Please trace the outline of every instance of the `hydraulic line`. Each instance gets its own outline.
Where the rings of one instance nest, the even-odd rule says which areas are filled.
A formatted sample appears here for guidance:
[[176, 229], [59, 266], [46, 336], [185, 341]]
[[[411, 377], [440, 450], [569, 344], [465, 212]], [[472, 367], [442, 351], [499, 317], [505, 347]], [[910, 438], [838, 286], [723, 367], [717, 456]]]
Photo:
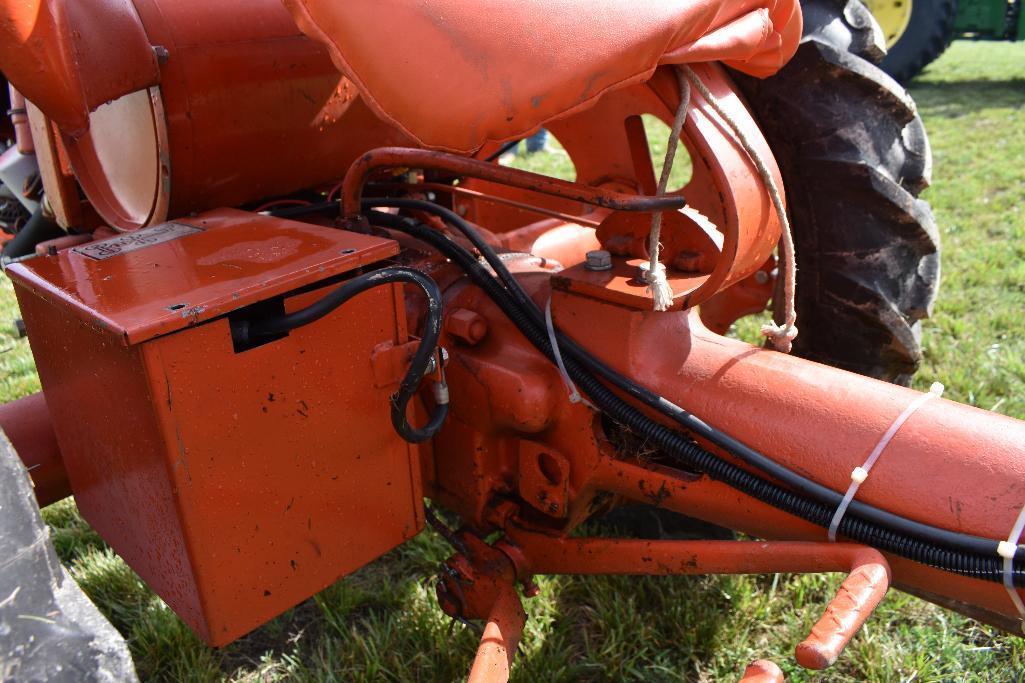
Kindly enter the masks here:
[[442, 382], [435, 394], [436, 406], [425, 426], [418, 429], [409, 424], [407, 416], [408, 404], [416, 393], [423, 378], [429, 371], [432, 358], [436, 356], [442, 321], [442, 294], [434, 280], [419, 270], [401, 266], [390, 266], [352, 278], [307, 307], [290, 313], [243, 324], [237, 333], [241, 338], [250, 340], [279, 335], [321, 319], [358, 294], [378, 286], [400, 282], [414, 284], [423, 291], [427, 299], [427, 309], [422, 336], [409, 367], [396, 392], [390, 397], [392, 423], [397, 433], [408, 442], [421, 443], [433, 437], [441, 427], [448, 413], [448, 394], [440, 358], [437, 361]]
[[[759, 477], [702, 449], [682, 435], [650, 419], [623, 401], [584, 367], [579, 349], [566, 345], [574, 351], [564, 358], [571, 376], [609, 416], [652, 440], [665, 452], [746, 494], [823, 527], [829, 525], [835, 506], [814, 500]], [[909, 528], [912, 532], [897, 530], [890, 525], [861, 518], [861, 514], [849, 514], [841, 523], [840, 534], [921, 563], [956, 573], [996, 582], [1002, 581], [1002, 560], [996, 553], [996, 541], [931, 527], [869, 506], [861, 506], [898, 527]], [[473, 255], [441, 233], [398, 216], [372, 212], [373, 222], [405, 232], [435, 247], [459, 266], [491, 297], [535, 346], [551, 359], [552, 351], [545, 330], [534, 323], [532, 313], [539, 313], [533, 303], [526, 310], [516, 295], [501, 285]], [[1025, 585], [1025, 568], [1016, 561], [1013, 572], [1015, 585]], [[386, 205], [403, 200], [368, 200], [366, 205]], [[585, 354], [589, 365], [599, 369], [603, 364]], [[655, 401], [666, 415], [666, 400], [655, 396]], [[606, 366], [603, 373], [612, 381], [617, 374]], [[501, 277], [502, 263], [488, 263]], [[636, 387], [630, 394], [637, 395], [640, 388]], [[633, 384], [620, 376], [622, 383]], [[839, 502], [840, 494], [831, 492]]]
[[[570, 338], [556, 331], [559, 347], [574, 357], [582, 365], [651, 408], [734, 455], [743, 461], [791, 487], [835, 509], [843, 501], [843, 495], [805, 477], [780, 464], [712, 426], [668, 400], [650, 391], [618, 373], [594, 357]], [[422, 200], [389, 198], [375, 201], [377, 206], [418, 209], [435, 213], [465, 236], [482, 255], [498, 276], [517, 303], [538, 329], [546, 330], [542, 312], [523, 290], [496, 253], [464, 219], [446, 208]], [[848, 508], [860, 517], [902, 533], [930, 539], [940, 544], [984, 555], [997, 552], [998, 541], [954, 532], [900, 517], [860, 501], [853, 501]]]

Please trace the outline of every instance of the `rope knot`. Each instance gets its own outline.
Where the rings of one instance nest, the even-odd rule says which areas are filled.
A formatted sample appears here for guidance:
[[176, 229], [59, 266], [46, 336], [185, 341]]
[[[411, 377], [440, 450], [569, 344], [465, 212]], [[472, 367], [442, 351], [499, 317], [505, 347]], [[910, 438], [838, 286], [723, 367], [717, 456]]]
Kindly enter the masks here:
[[798, 336], [798, 330], [793, 321], [780, 325], [772, 321], [761, 326], [761, 335], [769, 339], [777, 350], [784, 353], [789, 353], [792, 348], [792, 341]]
[[640, 267], [642, 280], [647, 283], [647, 291], [652, 295], [654, 311], [668, 311], [673, 305], [673, 292], [667, 280], [665, 264], [655, 261], [653, 263], [642, 263]]

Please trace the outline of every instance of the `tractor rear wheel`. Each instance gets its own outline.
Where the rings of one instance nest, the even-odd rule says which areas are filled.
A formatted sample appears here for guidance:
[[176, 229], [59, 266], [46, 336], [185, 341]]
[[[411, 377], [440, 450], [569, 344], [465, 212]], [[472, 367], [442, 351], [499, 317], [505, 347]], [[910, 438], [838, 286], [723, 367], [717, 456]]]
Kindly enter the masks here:
[[[876, 66], [884, 54], [879, 27], [860, 0], [804, 0], [805, 34], [797, 54], [785, 68], [767, 80], [734, 76], [773, 150], [782, 173], [795, 242], [798, 271], [796, 303], [800, 333], [793, 346], [796, 355], [891, 382], [908, 385], [921, 360], [919, 321], [930, 313], [939, 281], [939, 240], [929, 205], [916, 197], [930, 183], [931, 155], [924, 127], [907, 92]], [[611, 531], [624, 530], [643, 538], [725, 538], [725, 531], [657, 507], [630, 504], [606, 515], [600, 523]]]
[[798, 271], [796, 303], [800, 333], [793, 346], [797, 355], [879, 379], [907, 385], [921, 361], [920, 320], [929, 315], [939, 282], [939, 239], [931, 211], [918, 195], [930, 182], [931, 155], [925, 131], [914, 104], [904, 89], [875, 65], [883, 55], [880, 32], [866, 7], [858, 0], [804, 0], [805, 34], [796, 56], [776, 76], [763, 80], [735, 77], [774, 152], [782, 172], [793, 227]]
[[881, 24], [887, 41], [888, 53], [882, 63], [882, 68], [902, 83], [907, 83], [946, 50], [954, 36], [954, 28], [957, 11], [957, 0], [869, 0], [867, 4]]

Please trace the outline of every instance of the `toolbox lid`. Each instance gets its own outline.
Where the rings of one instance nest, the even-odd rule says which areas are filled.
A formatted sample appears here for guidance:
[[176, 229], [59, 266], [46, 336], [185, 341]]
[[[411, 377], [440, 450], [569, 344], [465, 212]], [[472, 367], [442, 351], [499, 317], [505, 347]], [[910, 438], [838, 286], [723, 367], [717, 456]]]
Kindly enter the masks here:
[[6, 271], [12, 280], [47, 301], [120, 337], [128, 346], [210, 320], [240, 308], [398, 254], [398, 244], [392, 240], [231, 209], [222, 209], [154, 226], [13, 264]]

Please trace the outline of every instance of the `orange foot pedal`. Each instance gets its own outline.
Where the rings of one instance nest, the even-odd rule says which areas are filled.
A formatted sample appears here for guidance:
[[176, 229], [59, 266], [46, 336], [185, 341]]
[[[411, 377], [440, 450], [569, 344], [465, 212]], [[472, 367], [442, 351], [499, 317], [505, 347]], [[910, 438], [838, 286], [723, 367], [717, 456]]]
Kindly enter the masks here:
[[71, 484], [81, 513], [125, 561], [210, 645], [225, 645], [418, 533], [423, 515], [417, 450], [397, 436], [390, 421], [389, 397], [397, 386], [375, 376], [371, 357], [375, 347], [408, 342], [401, 284], [368, 290], [323, 319], [253, 347], [233, 343], [232, 326], [249, 316], [296, 311], [322, 296], [324, 288], [398, 252], [394, 241], [225, 209], [31, 259], [10, 268]]

